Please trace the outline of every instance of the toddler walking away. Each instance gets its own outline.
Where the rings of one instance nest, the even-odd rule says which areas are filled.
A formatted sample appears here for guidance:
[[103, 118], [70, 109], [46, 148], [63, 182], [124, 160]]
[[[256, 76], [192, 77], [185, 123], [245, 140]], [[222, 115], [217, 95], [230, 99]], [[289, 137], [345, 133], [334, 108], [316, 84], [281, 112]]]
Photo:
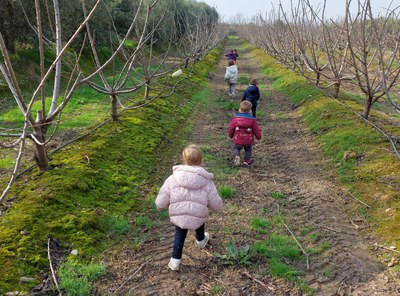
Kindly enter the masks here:
[[257, 80], [253, 78], [251, 79], [250, 80], [249, 85], [245, 91], [244, 92], [242, 97], [242, 101], [246, 100], [251, 102], [252, 106], [252, 114], [255, 118], [256, 117], [256, 113], [257, 103], [260, 97], [260, 93], [259, 89], [257, 85]]
[[227, 57], [228, 61], [230, 60], [234, 60], [235, 58], [235, 54], [233, 49], [231, 49], [225, 56]]
[[259, 140], [261, 140], [261, 132], [257, 122], [255, 118], [250, 114], [251, 112], [252, 106], [251, 102], [245, 100], [240, 103], [239, 111], [236, 115], [231, 121], [228, 130], [228, 136], [233, 139], [234, 147], [234, 165], [237, 166], [240, 164], [240, 152], [243, 147], [245, 152], [243, 165], [249, 165], [253, 162], [252, 157], [252, 145], [255, 137]]
[[239, 56], [237, 49], [235, 48], [233, 51], [233, 56], [234, 64], [237, 64], [237, 60]]
[[182, 156], [184, 165], [173, 166], [173, 174], [167, 178], [160, 190], [155, 202], [158, 210], [169, 208], [170, 221], [175, 225], [175, 236], [173, 244], [172, 256], [169, 262], [168, 266], [171, 270], [178, 271], [180, 266], [185, 239], [187, 235], [188, 230], [195, 230], [196, 242], [199, 248], [204, 248], [209, 240], [210, 236], [205, 230], [205, 222], [208, 215], [208, 208], [219, 211], [222, 207], [222, 201], [212, 180], [213, 175], [201, 167], [203, 156], [201, 149], [195, 145], [189, 145], [183, 151]]
[[226, 72], [224, 78], [227, 81], [228, 85], [228, 95], [232, 97], [233, 96], [235, 95], [237, 80], [238, 82], [238, 69], [233, 60], [229, 60], [231, 61], [228, 61], [228, 67], [226, 67]]

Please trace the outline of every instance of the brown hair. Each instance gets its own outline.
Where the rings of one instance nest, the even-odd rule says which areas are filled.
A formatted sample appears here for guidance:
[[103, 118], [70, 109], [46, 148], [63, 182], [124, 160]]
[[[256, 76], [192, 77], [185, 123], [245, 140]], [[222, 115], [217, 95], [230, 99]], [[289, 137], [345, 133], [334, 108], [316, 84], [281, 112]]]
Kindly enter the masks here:
[[234, 61], [233, 60], [229, 60], [228, 63], [229, 67], [230, 66], [234, 65]]
[[257, 80], [254, 78], [250, 79], [250, 80], [249, 84], [252, 85], [257, 85]]
[[187, 165], [199, 165], [202, 163], [203, 155], [201, 148], [196, 145], [190, 145], [185, 148], [184, 149], [182, 153], [183, 163]]
[[242, 113], [250, 113], [250, 112], [252, 108], [252, 103], [249, 101], [245, 100], [240, 103], [239, 112]]

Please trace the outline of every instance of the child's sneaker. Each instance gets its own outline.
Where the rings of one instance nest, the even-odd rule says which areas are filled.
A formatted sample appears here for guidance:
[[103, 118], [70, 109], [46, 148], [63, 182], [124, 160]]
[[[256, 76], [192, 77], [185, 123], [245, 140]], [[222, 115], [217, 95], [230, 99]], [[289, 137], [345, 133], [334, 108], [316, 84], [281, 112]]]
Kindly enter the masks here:
[[171, 258], [168, 264], [168, 266], [171, 270], [175, 271], [179, 271], [179, 270], [181, 259], [179, 259]]
[[241, 162], [240, 157], [241, 156], [235, 156], [234, 162], [234, 166], [239, 166], [240, 164], [240, 160]]
[[203, 240], [201, 241], [197, 241], [196, 239], [197, 244], [200, 248], [204, 248], [207, 244], [207, 243], [209, 240], [209, 234], [206, 232], [205, 231], [204, 236], [205, 236]]
[[243, 164], [246, 165], [250, 165], [254, 162], [253, 161], [252, 159], [248, 160], [244, 160]]

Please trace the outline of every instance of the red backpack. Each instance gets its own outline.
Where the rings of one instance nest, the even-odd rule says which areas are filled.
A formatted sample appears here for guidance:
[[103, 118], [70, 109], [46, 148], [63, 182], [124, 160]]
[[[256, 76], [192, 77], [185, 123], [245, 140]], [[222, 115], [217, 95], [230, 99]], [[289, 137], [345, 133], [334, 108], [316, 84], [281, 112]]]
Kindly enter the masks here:
[[249, 128], [244, 128], [237, 126], [236, 126], [234, 135], [235, 143], [243, 145], [251, 145], [253, 142], [253, 132], [252, 128], [248, 127]]

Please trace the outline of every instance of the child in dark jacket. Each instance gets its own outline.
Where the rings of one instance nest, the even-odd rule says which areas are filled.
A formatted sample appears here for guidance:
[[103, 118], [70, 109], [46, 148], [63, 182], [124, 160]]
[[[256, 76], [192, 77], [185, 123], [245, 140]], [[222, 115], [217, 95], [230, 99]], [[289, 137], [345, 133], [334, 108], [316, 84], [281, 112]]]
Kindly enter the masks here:
[[245, 152], [243, 165], [248, 165], [252, 163], [252, 145], [255, 137], [259, 140], [261, 140], [261, 132], [256, 120], [250, 113], [252, 108], [252, 104], [249, 101], [245, 100], [240, 103], [239, 112], [232, 120], [229, 126], [228, 131], [228, 136], [233, 139], [234, 145], [234, 165], [237, 166], [240, 164], [240, 152], [243, 147]]
[[235, 55], [233, 49], [231, 49], [225, 56], [227, 57], [228, 61], [232, 60], [232, 62], [235, 58]]
[[247, 100], [251, 102], [252, 104], [252, 114], [255, 118], [256, 117], [256, 113], [257, 103], [260, 97], [260, 93], [259, 89], [257, 85], [257, 80], [253, 78], [254, 79], [250, 79], [250, 83], [248, 87], [244, 92], [242, 97], [242, 101]]
[[235, 48], [233, 51], [234, 56], [233, 61], [234, 59], [234, 64], [237, 64], [237, 60], [239, 56], [237, 49]]

